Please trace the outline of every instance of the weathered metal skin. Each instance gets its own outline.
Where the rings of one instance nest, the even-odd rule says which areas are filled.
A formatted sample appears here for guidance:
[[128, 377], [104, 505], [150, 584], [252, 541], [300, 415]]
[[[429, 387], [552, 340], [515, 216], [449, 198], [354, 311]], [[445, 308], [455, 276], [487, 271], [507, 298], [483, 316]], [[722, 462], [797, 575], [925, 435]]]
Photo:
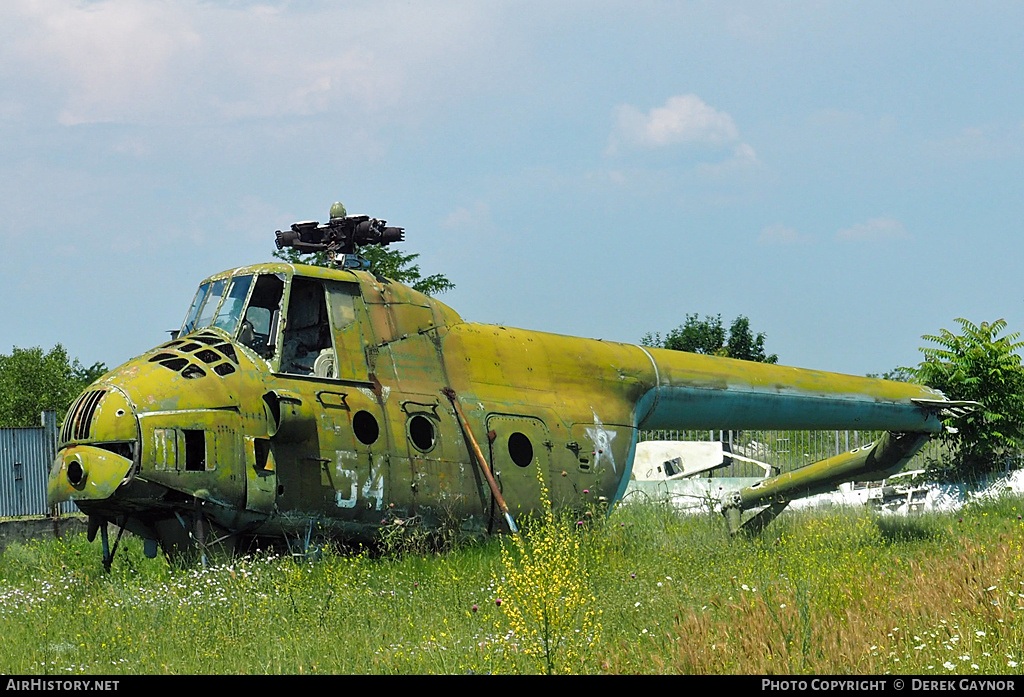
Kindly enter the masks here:
[[[919, 386], [465, 322], [450, 308], [403, 285], [366, 273], [282, 264], [265, 264], [226, 271], [203, 282], [180, 336], [126, 363], [91, 385], [68, 413], [49, 485], [50, 503], [71, 499], [97, 522], [113, 521], [174, 553], [221, 538], [236, 543], [255, 537], [300, 537], [313, 531], [367, 541], [388, 525], [454, 526], [482, 534], [502, 527], [494, 496], [457, 412], [479, 445], [510, 512], [517, 519], [540, 511], [542, 477], [553, 505], [583, 507], [621, 497], [629, 476], [639, 428], [858, 428], [929, 434], [940, 430], [935, 407], [920, 407], [913, 399], [943, 400], [940, 394]], [[857, 477], [864, 462], [852, 467], [826, 465], [799, 486], [830, 485], [838, 477]], [[750, 495], [741, 508], [764, 504], [765, 497]], [[772, 491], [769, 500], [798, 490]]]

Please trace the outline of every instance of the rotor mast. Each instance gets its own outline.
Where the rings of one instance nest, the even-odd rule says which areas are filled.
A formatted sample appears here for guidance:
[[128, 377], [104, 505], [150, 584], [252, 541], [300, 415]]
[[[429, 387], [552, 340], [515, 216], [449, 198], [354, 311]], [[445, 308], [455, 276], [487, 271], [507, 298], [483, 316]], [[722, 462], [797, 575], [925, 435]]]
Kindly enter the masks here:
[[387, 225], [386, 221], [363, 215], [348, 215], [343, 203], [335, 202], [331, 208], [329, 222], [321, 224], [317, 221], [305, 221], [293, 223], [288, 231], [276, 231], [276, 248], [291, 247], [301, 253], [311, 253], [326, 252], [329, 261], [340, 268], [370, 270], [370, 262], [358, 253], [361, 246], [386, 246], [392, 242], [404, 241], [404, 228]]

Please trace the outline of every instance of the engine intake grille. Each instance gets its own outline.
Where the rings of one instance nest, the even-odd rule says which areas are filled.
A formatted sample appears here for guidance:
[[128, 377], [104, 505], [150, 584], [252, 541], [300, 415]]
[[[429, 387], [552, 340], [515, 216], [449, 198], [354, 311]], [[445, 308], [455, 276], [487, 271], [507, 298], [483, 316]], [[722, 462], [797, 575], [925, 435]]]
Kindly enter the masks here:
[[61, 442], [65, 443], [75, 440], [84, 440], [89, 438], [94, 415], [99, 404], [108, 390], [100, 390], [85, 391], [73, 404], [66, 416], [61, 431]]

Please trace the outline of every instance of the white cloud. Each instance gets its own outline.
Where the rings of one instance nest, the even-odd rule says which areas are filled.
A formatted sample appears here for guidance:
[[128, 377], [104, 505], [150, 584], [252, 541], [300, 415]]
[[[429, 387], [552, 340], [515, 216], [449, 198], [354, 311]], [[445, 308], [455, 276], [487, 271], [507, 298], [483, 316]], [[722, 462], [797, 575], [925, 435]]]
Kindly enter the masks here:
[[801, 243], [809, 241], [811, 237], [800, 234], [796, 229], [778, 223], [766, 227], [761, 231], [758, 237], [758, 243], [764, 245], [784, 245]]
[[485, 202], [478, 201], [470, 208], [460, 207], [445, 217], [441, 224], [444, 229], [454, 230], [486, 231], [493, 228], [489, 206]]
[[929, 143], [930, 149], [944, 156], [967, 160], [995, 160], [1019, 156], [1024, 150], [1024, 122], [1014, 125], [997, 125], [973, 126], [962, 129], [959, 133], [951, 137]]
[[745, 172], [749, 172], [760, 168], [761, 164], [754, 149], [746, 143], [740, 143], [733, 147], [732, 156], [718, 163], [705, 163], [700, 166], [700, 171], [713, 176], [725, 176]]
[[906, 239], [911, 237], [902, 223], [894, 219], [881, 217], [869, 220], [864, 223], [859, 223], [837, 232], [836, 237], [839, 241], [862, 242], [882, 242]]
[[151, 152], [151, 147], [145, 139], [133, 136], [126, 136], [119, 139], [114, 146], [115, 152], [135, 158], [142, 158], [148, 156]]
[[493, 27], [492, 11], [475, 3], [458, 1], [421, 7], [386, 1], [318, 5], [311, 9], [285, 4], [214, 3], [201, 0], [154, 2], [146, 0], [5, 0], [0, 6], [0, 88], [27, 96], [65, 125], [100, 122], [188, 124], [334, 112], [350, 117], [413, 114], [412, 103], [445, 99], [441, 88], [452, 83], [464, 87], [472, 80], [452, 78], [468, 52], [480, 51]]
[[35, 88], [48, 88], [62, 96], [58, 121], [63, 124], [124, 120], [138, 115], [140, 104], [174, 101], [167, 84], [176, 64], [200, 47], [201, 40], [181, 6], [170, 3], [146, 3], [139, 0], [109, 0], [87, 3], [58, 0], [9, 0], [0, 12], [0, 19], [12, 34], [0, 51], [4, 72], [34, 83]]
[[658, 148], [673, 145], [687, 144], [711, 147], [719, 147], [735, 143], [739, 138], [739, 132], [731, 116], [708, 105], [696, 95], [688, 94], [669, 98], [664, 106], [654, 108], [645, 114], [632, 105], [619, 105], [615, 111], [616, 122], [609, 145], [609, 152], [614, 153], [621, 147]]

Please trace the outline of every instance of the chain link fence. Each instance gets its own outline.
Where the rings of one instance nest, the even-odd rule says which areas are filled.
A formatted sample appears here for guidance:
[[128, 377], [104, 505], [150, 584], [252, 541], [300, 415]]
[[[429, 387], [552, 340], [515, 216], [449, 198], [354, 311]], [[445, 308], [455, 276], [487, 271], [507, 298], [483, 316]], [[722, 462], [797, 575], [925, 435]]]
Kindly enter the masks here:
[[[739, 431], [717, 430], [658, 430], [654, 431], [641, 431], [639, 440], [721, 442], [725, 451], [771, 465], [778, 473], [786, 473], [824, 459], [870, 444], [881, 435], [881, 431], [769, 431], [751, 430]], [[906, 466], [906, 470], [925, 469], [930, 461], [943, 461], [947, 456], [947, 448], [939, 439], [932, 439]], [[729, 477], [762, 477], [765, 471], [754, 464], [729, 458], [725, 467], [716, 471], [716, 476]]]

